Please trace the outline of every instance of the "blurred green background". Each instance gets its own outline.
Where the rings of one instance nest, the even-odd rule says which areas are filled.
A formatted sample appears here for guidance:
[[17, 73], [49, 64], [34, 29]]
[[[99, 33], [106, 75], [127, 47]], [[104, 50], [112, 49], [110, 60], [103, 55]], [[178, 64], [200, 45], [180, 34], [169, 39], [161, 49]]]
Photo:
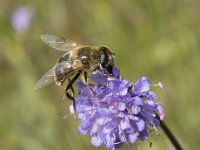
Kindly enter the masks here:
[[[161, 81], [164, 85], [164, 89], [152, 88], [159, 93], [159, 101], [165, 105], [166, 116], [165, 121], [179, 140], [185, 149], [199, 149], [200, 145], [200, 101], [199, 97], [200, 73], [200, 8], [200, 1], [196, 0], [128, 0], [124, 1], [120, 0], [103, 0], [99, 1], [89, 0], [60, 0], [56, 1], [52, 0], [45, 1], [41, 0], [30, 1], [26, 0], [1, 0], [0, 3], [0, 150], [78, 150], [85, 149], [90, 150], [95, 149], [90, 143], [90, 137], [86, 135], [79, 135], [77, 129], [79, 124], [73, 116], [66, 119], [61, 118], [69, 113], [69, 106], [70, 102], [65, 102], [61, 99], [64, 95], [64, 87], [60, 87], [53, 85], [41, 90], [33, 90], [34, 85], [47, 70], [51, 68], [62, 54], [45, 45], [39, 38], [40, 34], [48, 33], [68, 38], [83, 44], [106, 45], [116, 53], [115, 63], [121, 70], [123, 76], [131, 81], [135, 81], [142, 75], [150, 77], [154, 83]], [[150, 149], [154, 150], [167, 149], [174, 149], [164, 134], [161, 130], [161, 135], [156, 137], [154, 133], [149, 137], [153, 144], [152, 148], [149, 148], [148, 142], [139, 142], [140, 146], [142, 150]], [[136, 145], [130, 149], [138, 149]], [[100, 147], [102, 150], [107, 148]], [[123, 149], [127, 149], [126, 145]]]

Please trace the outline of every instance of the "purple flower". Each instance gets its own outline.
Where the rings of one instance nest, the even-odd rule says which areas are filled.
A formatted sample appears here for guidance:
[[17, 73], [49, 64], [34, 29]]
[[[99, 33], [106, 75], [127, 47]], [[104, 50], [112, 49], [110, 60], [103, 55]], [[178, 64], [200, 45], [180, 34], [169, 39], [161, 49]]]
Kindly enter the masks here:
[[21, 7], [14, 11], [12, 15], [12, 20], [11, 20], [13, 28], [17, 31], [20, 32], [22, 32], [28, 29], [30, 25], [33, 14], [33, 13], [30, 9], [30, 8], [23, 6], [25, 7]]
[[97, 147], [103, 145], [109, 148], [120, 148], [124, 144], [132, 144], [139, 140], [144, 141], [148, 139], [149, 132], [157, 127], [160, 123], [158, 119], [155, 118], [157, 112], [161, 115], [160, 119], [164, 119], [163, 105], [160, 103], [154, 101], [158, 98], [155, 92], [150, 91], [150, 87], [155, 85], [151, 84], [151, 80], [143, 76], [135, 83], [129, 81], [121, 77], [120, 72], [115, 66], [113, 69], [113, 75], [109, 75], [102, 71], [102, 73], [92, 74], [91, 79], [97, 84], [91, 85], [87, 85], [80, 81], [76, 83], [76, 84], [79, 89], [79, 93], [76, 99], [76, 110], [81, 123], [79, 127], [79, 134], [89, 134], [91, 137], [91, 144]]

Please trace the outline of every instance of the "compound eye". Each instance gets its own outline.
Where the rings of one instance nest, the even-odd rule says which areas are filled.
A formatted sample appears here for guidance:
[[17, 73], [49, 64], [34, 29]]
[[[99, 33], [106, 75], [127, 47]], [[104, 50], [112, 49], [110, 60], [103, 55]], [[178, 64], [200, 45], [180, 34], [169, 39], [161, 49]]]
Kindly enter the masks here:
[[101, 47], [100, 50], [100, 62], [103, 68], [105, 68], [105, 67], [108, 63], [109, 62], [109, 58], [107, 52], [107, 48], [105, 47]]

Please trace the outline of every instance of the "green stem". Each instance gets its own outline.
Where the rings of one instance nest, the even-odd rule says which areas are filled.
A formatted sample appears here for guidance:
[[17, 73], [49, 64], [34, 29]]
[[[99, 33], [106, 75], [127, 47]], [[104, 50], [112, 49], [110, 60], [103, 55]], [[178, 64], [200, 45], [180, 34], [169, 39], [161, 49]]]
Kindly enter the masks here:
[[159, 119], [160, 123], [160, 126], [165, 133], [168, 138], [172, 144], [175, 148], [177, 150], [183, 150], [182, 146], [180, 144], [174, 135], [167, 126], [161, 119], [160, 121], [160, 117], [157, 115], [156, 114], [156, 118]]

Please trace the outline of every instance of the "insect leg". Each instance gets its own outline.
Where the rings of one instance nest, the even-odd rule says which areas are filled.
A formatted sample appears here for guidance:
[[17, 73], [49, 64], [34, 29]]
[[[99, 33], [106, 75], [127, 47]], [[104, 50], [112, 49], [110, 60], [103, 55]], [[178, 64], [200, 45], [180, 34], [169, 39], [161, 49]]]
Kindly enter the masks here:
[[65, 90], [66, 91], [71, 88], [71, 87], [76, 80], [77, 80], [81, 73], [81, 71], [79, 71], [70, 81], [66, 87]]
[[84, 81], [87, 85], [88, 83], [88, 81], [87, 72], [84, 72], [84, 80], [86, 81]]
[[[65, 91], [67, 98], [71, 99], [73, 101], [74, 111], [76, 107], [75, 106], [74, 90], [72, 86], [75, 81], [77, 80], [81, 73], [81, 71], [80, 71], [70, 80], [69, 78], [69, 82], [65, 89]], [[69, 88], [70, 90], [71, 88], [73, 95], [72, 95], [68, 92]]]
[[[74, 89], [72, 85], [71, 87], [69, 87], [68, 91], [70, 89], [72, 93], [71, 94], [67, 91], [66, 90], [65, 88], [66, 95], [70, 100], [74, 100]], [[71, 81], [69, 77], [68, 79], [68, 83], [72, 82]]]

